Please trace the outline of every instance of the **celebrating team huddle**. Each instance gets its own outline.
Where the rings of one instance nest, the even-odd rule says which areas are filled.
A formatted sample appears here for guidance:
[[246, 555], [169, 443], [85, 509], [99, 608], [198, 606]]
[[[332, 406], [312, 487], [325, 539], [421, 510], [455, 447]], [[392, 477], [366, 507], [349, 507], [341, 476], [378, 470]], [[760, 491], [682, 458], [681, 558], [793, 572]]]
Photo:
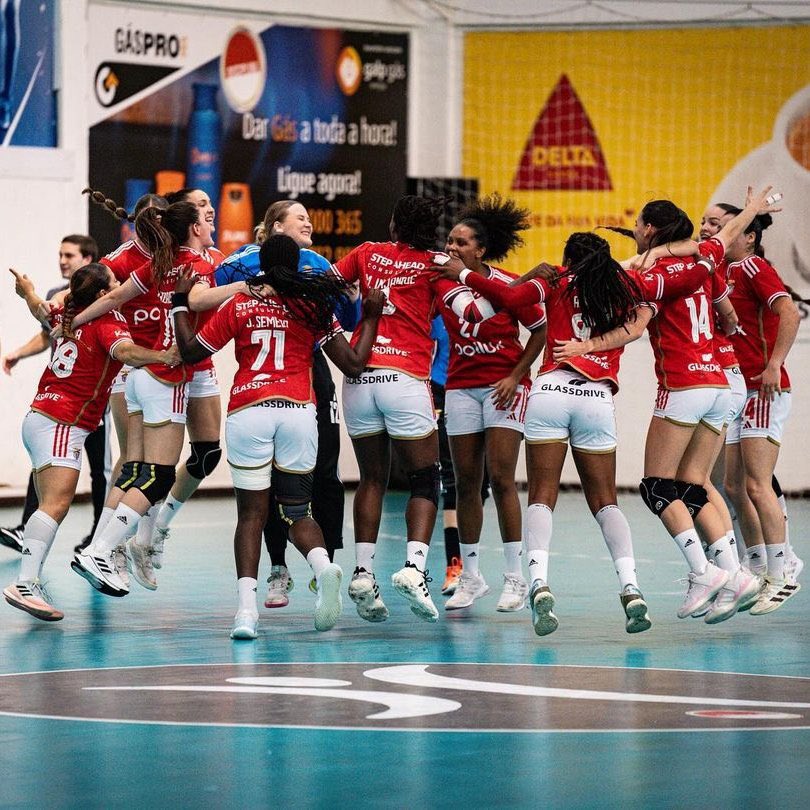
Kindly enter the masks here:
[[[723, 202], [706, 209], [696, 242], [690, 218], [671, 201], [655, 200], [642, 207], [632, 231], [613, 229], [635, 241], [635, 256], [617, 262], [606, 240], [591, 232], [568, 237], [560, 266], [542, 263], [520, 278], [493, 265], [521, 244], [529, 213], [495, 193], [470, 204], [459, 215], [444, 246], [435, 243], [444, 201], [406, 195], [394, 205], [388, 241], [364, 243], [332, 265], [310, 251], [312, 227], [301, 203], [285, 201], [270, 206], [253, 244], [226, 258], [213, 247], [214, 211], [204, 193], [191, 189], [141, 199], [132, 214], [90, 189], [91, 198], [134, 226], [136, 236], [104, 259], [75, 271], [63, 303], [40, 299], [27, 277], [15, 272], [17, 292], [56, 342], [23, 427], [40, 504], [22, 530], [19, 578], [3, 590], [7, 603], [47, 622], [64, 618], [41, 583], [43, 566], [76, 490], [83, 442], [111, 403], [122, 452], [108, 497], [89, 544], [78, 546], [70, 567], [95, 589], [113, 598], [127, 595], [132, 580], [155, 591], [171, 521], [220, 459], [220, 390], [211, 356], [233, 340], [237, 364], [225, 421], [226, 453], [238, 510], [234, 536], [238, 605], [230, 637], [254, 640], [258, 634], [258, 581], [263, 532], [274, 563], [265, 606], [283, 607], [292, 584], [282, 554], [288, 538], [311, 567], [315, 629], [331, 630], [343, 612], [344, 574], [333, 557], [342, 544], [342, 498], [328, 417], [334, 390], [323, 353], [343, 372], [342, 411], [361, 475], [353, 504], [355, 567], [345, 590], [362, 620], [383, 623], [390, 613], [375, 573], [375, 555], [393, 448], [409, 484], [403, 563], [390, 585], [419, 619], [435, 623], [440, 615], [430, 593], [427, 560], [442, 493], [453, 481], [458, 517], [458, 551], [447, 551], [446, 610], [466, 610], [490, 590], [480, 566], [481, 493], [486, 469], [497, 511], [506, 566], [497, 610], [515, 614], [529, 606], [534, 632], [543, 637], [559, 628], [548, 561], [563, 463], [570, 445], [587, 504], [602, 533], [619, 582], [619, 602], [627, 633], [647, 632], [653, 624], [637, 576], [631, 528], [617, 501], [615, 400], [622, 347], [648, 332], [658, 386], [646, 440], [640, 496], [675, 542], [687, 563], [687, 592], [676, 615], [718, 624], [747, 609], [754, 616], [775, 611], [797, 592], [803, 564], [790, 545], [775, 468], [792, 395], [784, 362], [798, 330], [799, 312], [761, 245], [779, 199], [767, 188], [738, 207]], [[443, 418], [450, 459], [441, 456], [431, 377], [434, 316], [444, 321], [451, 346]], [[529, 507], [522, 513], [515, 482], [518, 453], [525, 437]], [[186, 430], [191, 438], [191, 458], [177, 471]], [[329, 525], [337, 482], [340, 527]], [[529, 368], [542, 355], [533, 383]]]

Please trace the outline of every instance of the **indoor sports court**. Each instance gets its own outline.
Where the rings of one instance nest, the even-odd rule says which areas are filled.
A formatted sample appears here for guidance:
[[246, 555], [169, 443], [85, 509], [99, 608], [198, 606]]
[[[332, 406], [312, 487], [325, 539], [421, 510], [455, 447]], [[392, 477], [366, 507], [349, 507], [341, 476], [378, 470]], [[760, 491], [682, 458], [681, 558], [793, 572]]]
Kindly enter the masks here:
[[[361, 621], [347, 598], [337, 628], [324, 634], [314, 631], [307, 569], [300, 555], [288, 554], [295, 585], [287, 608], [261, 611], [258, 640], [236, 642], [227, 637], [232, 617], [231, 546], [234, 508], [230, 499], [204, 499], [175, 522], [157, 592], [134, 588], [123, 600], [101, 596], [68, 569], [70, 539], [85, 525], [87, 506], [71, 512], [52, 558], [49, 588], [67, 616], [51, 625], [6, 608], [1, 630], [0, 735], [4, 748], [3, 807], [28, 807], [34, 794], [42, 806], [276, 806], [331, 807], [360, 801], [374, 807], [434, 807], [461, 800], [475, 807], [573, 807], [773, 806], [802, 807], [810, 789], [806, 763], [810, 750], [810, 676], [807, 629], [810, 610], [802, 592], [774, 614], [754, 618], [743, 614], [714, 627], [674, 617], [684, 589], [677, 551], [635, 495], [619, 499], [635, 531], [639, 577], [654, 626], [636, 637], [626, 635], [610, 560], [578, 492], [562, 495], [549, 569], [561, 626], [552, 636], [536, 637], [528, 614], [498, 614], [494, 610], [502, 559], [491, 517], [485, 524], [481, 567], [494, 591], [469, 610], [444, 612], [436, 580], [430, 586], [441, 615], [436, 625], [420, 622], [391, 590], [388, 576], [401, 565], [404, 544], [397, 530], [405, 496], [397, 492], [387, 504], [380, 542], [378, 581], [392, 617], [378, 626]], [[798, 536], [810, 522], [806, 501], [791, 500], [792, 528]], [[8, 580], [17, 559], [1, 548], [0, 568]], [[353, 562], [345, 550], [336, 557], [346, 572]], [[439, 533], [433, 562], [443, 568]]]

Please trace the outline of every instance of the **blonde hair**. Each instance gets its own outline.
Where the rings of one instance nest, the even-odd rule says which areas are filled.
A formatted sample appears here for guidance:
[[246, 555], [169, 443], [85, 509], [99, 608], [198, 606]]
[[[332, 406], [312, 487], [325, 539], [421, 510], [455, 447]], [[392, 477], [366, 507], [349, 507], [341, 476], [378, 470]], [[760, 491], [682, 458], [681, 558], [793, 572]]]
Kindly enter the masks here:
[[272, 234], [272, 225], [277, 222], [283, 222], [286, 218], [290, 209], [297, 201], [287, 199], [278, 201], [270, 205], [266, 211], [262, 222], [254, 228], [255, 241], [259, 244], [264, 243]]

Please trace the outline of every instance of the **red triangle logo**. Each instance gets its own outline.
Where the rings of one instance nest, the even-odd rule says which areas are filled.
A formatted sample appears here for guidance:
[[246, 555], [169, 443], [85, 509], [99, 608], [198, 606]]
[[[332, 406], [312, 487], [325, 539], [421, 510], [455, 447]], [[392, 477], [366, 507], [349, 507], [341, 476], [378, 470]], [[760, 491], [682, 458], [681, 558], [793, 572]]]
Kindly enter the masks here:
[[612, 190], [612, 185], [600, 144], [592, 124], [568, 77], [563, 73], [536, 121], [532, 132], [525, 146], [512, 183], [512, 190]]

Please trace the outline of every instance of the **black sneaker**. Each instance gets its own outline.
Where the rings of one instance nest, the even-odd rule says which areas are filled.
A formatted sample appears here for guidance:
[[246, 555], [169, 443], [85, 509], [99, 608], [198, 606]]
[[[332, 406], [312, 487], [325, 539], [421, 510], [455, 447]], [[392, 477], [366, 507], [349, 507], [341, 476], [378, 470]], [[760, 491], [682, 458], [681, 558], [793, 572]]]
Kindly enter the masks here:
[[0, 527], [0, 544], [8, 547], [17, 552], [21, 552], [23, 547], [23, 536], [24, 526], [20, 525], [16, 527]]

